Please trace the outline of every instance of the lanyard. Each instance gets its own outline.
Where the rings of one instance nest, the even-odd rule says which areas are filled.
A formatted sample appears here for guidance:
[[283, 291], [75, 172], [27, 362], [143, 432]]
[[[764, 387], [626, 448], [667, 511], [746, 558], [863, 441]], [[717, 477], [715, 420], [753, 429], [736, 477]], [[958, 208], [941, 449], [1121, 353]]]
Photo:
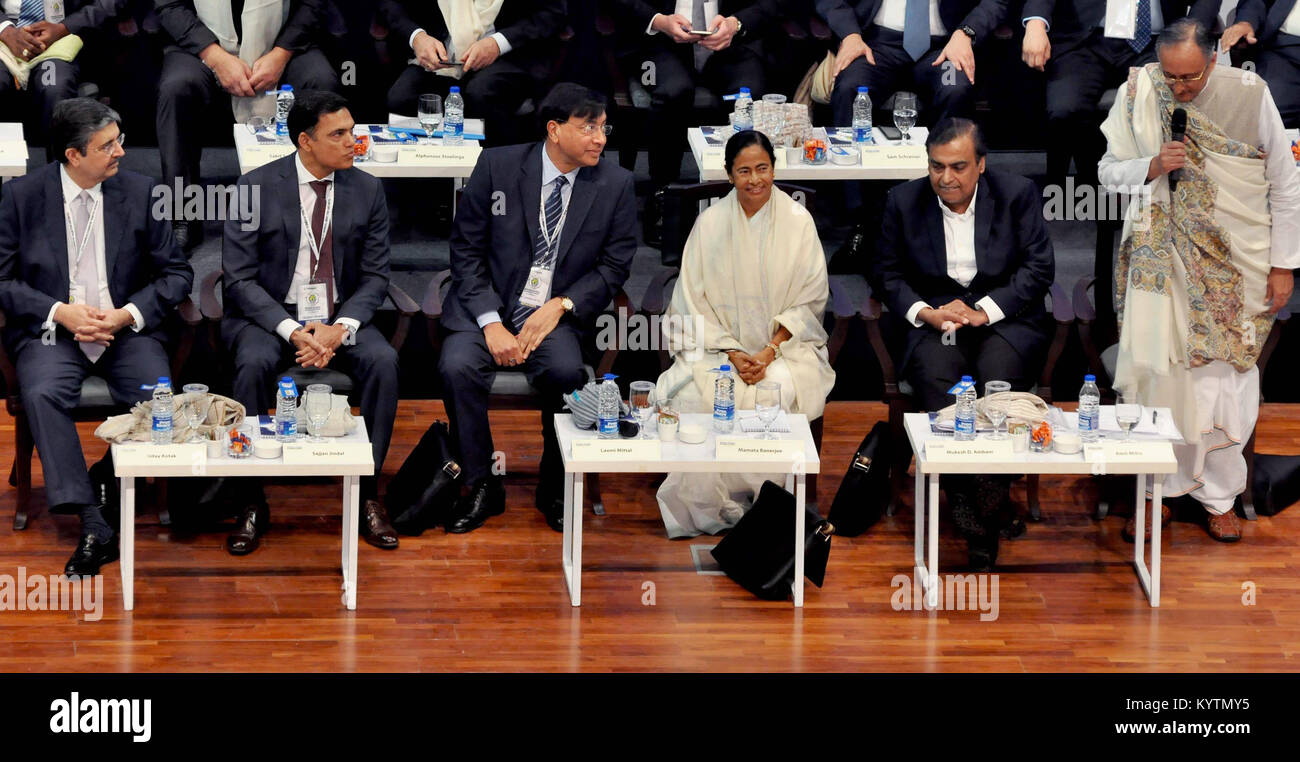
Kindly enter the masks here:
[[[334, 185], [332, 181], [326, 189], [326, 203], [320, 242], [315, 239], [311, 231], [311, 224], [304, 205], [300, 204], [300, 214], [303, 224], [303, 231], [308, 241], [312, 259], [312, 271], [310, 275], [310, 282], [316, 281], [320, 260], [320, 252], [323, 241], [327, 240], [332, 219], [332, 212], [334, 200]], [[334, 277], [332, 272], [329, 277]]]
[[554, 248], [557, 240], [567, 217], [568, 205], [565, 201], [561, 190], [561, 197], [562, 213], [553, 231], [548, 231], [545, 218], [545, 202], [539, 206], [539, 227], [548, 248], [548, 259], [550, 253]]
[[64, 201], [67, 208], [65, 215], [68, 228], [68, 239], [76, 248], [76, 256], [74, 262], [74, 268], [69, 281], [75, 283], [79, 275], [79, 270], [84, 251], [93, 233], [95, 220], [99, 206], [99, 198], [92, 201], [91, 209], [88, 218], [85, 232], [80, 242], [77, 241], [71, 214], [71, 205]]

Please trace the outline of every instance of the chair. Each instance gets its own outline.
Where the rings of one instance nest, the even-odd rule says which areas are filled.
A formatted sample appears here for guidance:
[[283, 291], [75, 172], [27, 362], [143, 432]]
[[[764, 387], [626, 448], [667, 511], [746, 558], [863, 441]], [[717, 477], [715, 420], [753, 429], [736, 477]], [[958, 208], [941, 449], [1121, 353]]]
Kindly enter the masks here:
[[[489, 394], [494, 409], [519, 410], [539, 409], [540, 392], [528, 382], [526, 374], [522, 371], [499, 370], [494, 375]], [[443, 305], [450, 288], [451, 270], [441, 270], [433, 275], [420, 308], [425, 317], [429, 341], [436, 355], [440, 353], [442, 341], [441, 320]], [[612, 371], [620, 350], [616, 344], [604, 349], [597, 367], [593, 368], [584, 363], [583, 369], [589, 380], [594, 380]], [[587, 474], [589, 491], [595, 515], [605, 515], [599, 484], [599, 474]], [[614, 296], [612, 304], [621, 322], [633, 314], [629, 297], [621, 288]]]
[[[13, 526], [15, 531], [22, 531], [28, 525], [32, 480], [31, 464], [35, 446], [29, 422], [22, 402], [15, 365], [4, 347], [0, 344], [0, 371], [6, 383], [6, 409], [14, 419], [15, 439], [15, 453], [8, 484], [17, 488], [17, 503]], [[75, 422], [101, 421], [109, 416], [126, 411], [114, 401], [107, 382], [97, 376], [90, 376], [83, 382], [78, 401], [70, 409]], [[170, 370], [173, 378], [178, 378], [192, 351], [196, 327], [201, 319], [199, 309], [188, 299], [177, 308], [183, 325], [176, 351], [171, 359]], [[165, 510], [159, 510], [164, 524], [169, 522]], [[0, 310], [0, 329], [5, 325], [5, 314]]]
[[[1080, 338], [1091, 369], [1096, 376], [1104, 400], [1113, 401], [1115, 397], [1113, 386], [1118, 355], [1118, 337], [1105, 331], [1105, 325], [1098, 331], [1098, 314], [1087, 292], [1094, 287], [1095, 279], [1086, 275], [1076, 283], [1074, 294], [1074, 310]], [[1247, 466], [1246, 490], [1242, 497], [1244, 518], [1252, 521], [1258, 519], [1254, 503], [1253, 481], [1256, 433], [1253, 429], [1242, 453]], [[1284, 307], [1279, 313], [1256, 363], [1262, 383], [1268, 362], [1291, 315], [1290, 309]], [[1096, 518], [1100, 520], [1109, 513], [1109, 496], [1104, 493], [1097, 506]]]
[[[893, 515], [902, 492], [911, 454], [909, 449], [901, 445], [907, 441], [903, 418], [904, 414], [915, 410], [913, 391], [907, 380], [899, 377], [893, 357], [887, 345], [880, 324], [884, 307], [874, 296], [869, 296], [859, 313], [866, 326], [869, 341], [882, 371], [885, 401], [888, 406], [891, 432], [898, 447], [898, 455], [891, 467], [891, 492], [886, 514]], [[1074, 318], [1069, 298], [1063, 288], [1054, 283], [1049, 292], [1050, 312], [1055, 323], [1054, 333], [1037, 384], [1030, 390], [1050, 405], [1052, 401], [1051, 381], [1056, 364], [1064, 350]], [[1039, 497], [1039, 475], [1027, 475], [1028, 506], [1033, 520], [1041, 520], [1041, 509]]]

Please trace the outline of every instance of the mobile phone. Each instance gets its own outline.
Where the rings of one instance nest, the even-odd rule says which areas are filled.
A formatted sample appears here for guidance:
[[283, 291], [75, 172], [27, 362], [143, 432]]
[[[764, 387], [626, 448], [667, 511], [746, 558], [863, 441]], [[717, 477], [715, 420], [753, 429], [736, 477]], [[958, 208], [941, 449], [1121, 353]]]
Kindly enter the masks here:
[[880, 131], [887, 139], [895, 141], [903, 139], [901, 131], [894, 127], [882, 124], [877, 126], [874, 128]]
[[687, 33], [691, 34], [703, 36], [709, 36], [713, 34], [716, 30], [696, 30], [692, 29]]

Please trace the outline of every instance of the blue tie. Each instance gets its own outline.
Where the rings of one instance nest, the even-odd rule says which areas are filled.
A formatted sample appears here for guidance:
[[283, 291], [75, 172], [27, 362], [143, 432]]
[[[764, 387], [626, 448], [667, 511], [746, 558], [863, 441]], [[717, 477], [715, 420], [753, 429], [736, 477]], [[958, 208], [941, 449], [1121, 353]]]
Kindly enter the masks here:
[[[563, 208], [562, 188], [568, 183], [567, 176], [559, 175], [554, 181], [553, 191], [547, 199], [544, 208], [546, 231], [550, 231], [552, 238], [549, 245], [544, 231], [539, 229], [535, 244], [532, 265], [553, 269], [559, 235], [556, 227], [559, 223]], [[511, 318], [515, 331], [520, 330], [526, 320], [537, 308], [518, 302]]]
[[906, 4], [903, 37], [903, 47], [913, 60], [919, 60], [930, 47], [929, 0], [907, 0]]
[[26, 26], [44, 20], [44, 4], [43, 0], [22, 0], [19, 15], [18, 26]]
[[1135, 31], [1133, 38], [1129, 42], [1130, 47], [1136, 52], [1143, 52], [1151, 37], [1151, 11], [1150, 0], [1138, 0], [1138, 4], [1136, 16]]

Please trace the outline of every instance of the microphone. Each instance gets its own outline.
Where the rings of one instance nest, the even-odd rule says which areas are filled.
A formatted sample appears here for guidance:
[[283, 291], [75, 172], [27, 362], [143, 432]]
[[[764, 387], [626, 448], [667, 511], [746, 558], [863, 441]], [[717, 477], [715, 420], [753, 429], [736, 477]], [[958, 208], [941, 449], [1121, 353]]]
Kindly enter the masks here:
[[[1182, 142], [1185, 137], [1187, 122], [1187, 115], [1185, 109], [1178, 107], [1173, 110], [1171, 117], [1171, 127], [1172, 141], [1177, 142]], [[1171, 196], [1175, 193], [1177, 184], [1181, 178], [1182, 172], [1180, 168], [1169, 172], [1169, 183]]]

